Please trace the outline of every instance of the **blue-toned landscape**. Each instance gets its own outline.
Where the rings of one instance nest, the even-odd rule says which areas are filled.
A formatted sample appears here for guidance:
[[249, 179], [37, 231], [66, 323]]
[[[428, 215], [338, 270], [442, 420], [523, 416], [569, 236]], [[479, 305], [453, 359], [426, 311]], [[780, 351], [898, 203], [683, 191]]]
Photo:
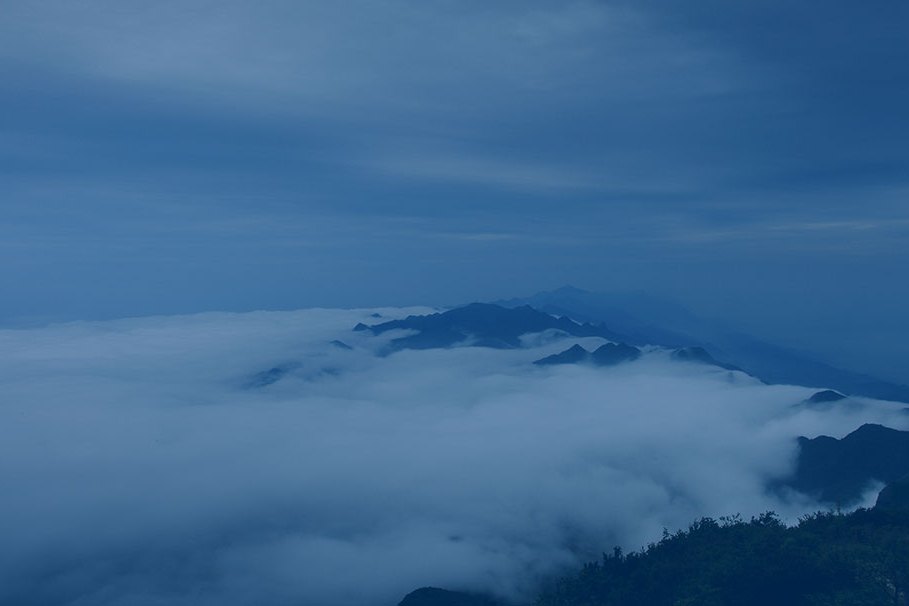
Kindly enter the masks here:
[[4, 0], [0, 13], [0, 606], [907, 606], [909, 600], [909, 81], [909, 6], [905, 2], [641, 1], [167, 0]]

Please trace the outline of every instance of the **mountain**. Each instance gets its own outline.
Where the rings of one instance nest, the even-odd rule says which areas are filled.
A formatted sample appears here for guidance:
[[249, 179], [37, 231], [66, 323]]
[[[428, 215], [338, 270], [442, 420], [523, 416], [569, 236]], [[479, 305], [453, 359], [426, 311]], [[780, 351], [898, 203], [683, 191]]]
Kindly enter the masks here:
[[299, 366], [295, 364], [285, 364], [287, 365], [276, 366], [260, 372], [255, 373], [252, 377], [249, 378], [245, 385], [248, 389], [254, 389], [266, 387], [275, 383], [282, 379]]
[[875, 509], [887, 511], [894, 511], [909, 512], [909, 474], [900, 479], [887, 485], [879, 494], [876, 502]]
[[664, 534], [663, 538], [639, 551], [626, 554], [618, 547], [566, 577], [549, 582], [534, 602], [535, 606], [769, 606], [849, 605], [854, 606], [905, 606], [909, 601], [909, 512], [876, 508], [871, 510], [863, 509], [847, 514], [823, 513], [803, 517], [796, 526], [787, 526], [770, 512], [745, 521], [736, 517], [716, 519], [704, 518], [693, 522], [687, 530]]
[[622, 343], [606, 343], [591, 353], [578, 344], [560, 353], [551, 355], [534, 362], [534, 364], [543, 366], [552, 365], [584, 363], [590, 363], [597, 366], [613, 366], [623, 362], [636, 360], [641, 356], [641, 352], [638, 348]]
[[673, 348], [698, 347], [769, 384], [791, 384], [834, 389], [844, 393], [909, 403], [909, 386], [883, 381], [867, 375], [834, 367], [805, 354], [771, 344], [747, 335], [729, 330], [720, 324], [699, 317], [679, 305], [648, 295], [636, 293], [595, 293], [568, 286], [551, 291], [541, 292], [528, 297], [498, 301], [504, 308], [528, 305], [545, 312], [569, 317], [579, 322], [604, 323], [624, 337], [616, 340], [638, 346], [647, 344]]
[[555, 290], [542, 292], [526, 297], [495, 301], [499, 306], [510, 307], [528, 305], [551, 314], [567, 316], [581, 322], [606, 322], [612, 328], [623, 335], [626, 342], [636, 345], [655, 344], [673, 348], [692, 345], [691, 335], [686, 332], [687, 327], [695, 326], [701, 322], [694, 314], [679, 305], [641, 293], [596, 293], [569, 286], [565, 286]]
[[534, 364], [543, 366], [550, 365], [573, 364], [587, 362], [590, 358], [590, 352], [577, 343], [571, 347], [559, 353], [550, 355], [535, 361]]
[[839, 440], [828, 436], [821, 436], [813, 439], [799, 438], [800, 451], [796, 471], [786, 485], [825, 502], [841, 505], [848, 505], [856, 502], [873, 481], [888, 483], [894, 482], [909, 474], [909, 431], [901, 431], [874, 424], [866, 424]]
[[742, 370], [738, 367], [733, 365], [718, 361], [702, 347], [695, 346], [682, 348], [673, 351], [671, 355], [672, 359], [677, 361], [692, 362], [715, 366], [728, 370], [737, 371]]
[[833, 390], [823, 390], [815, 393], [805, 401], [812, 404], [823, 403], [827, 403], [840, 401], [847, 398], [847, 396]]
[[641, 352], [638, 348], [622, 343], [609, 343], [601, 346], [594, 351], [590, 357], [594, 364], [598, 366], [612, 366], [627, 361], [633, 361], [637, 359], [641, 356]]
[[[532, 603], [538, 606], [644, 606], [679, 604], [721, 606], [806, 606], [824, 604], [842, 604], [872, 606], [905, 606], [909, 601], [909, 483], [909, 475], [885, 487], [873, 509], [859, 509], [851, 513], [829, 512], [803, 516], [796, 525], [788, 526], [771, 512], [744, 521], [739, 516], [697, 519], [686, 529], [664, 534], [661, 540], [629, 554], [617, 547], [602, 552], [602, 557], [559, 579], [541, 579], [541, 592]], [[410, 594], [398, 606], [494, 606], [487, 598], [425, 587]]]
[[393, 339], [389, 345], [389, 350], [445, 348], [464, 343], [476, 346], [506, 349], [521, 347], [520, 337], [525, 334], [541, 332], [547, 330], [558, 330], [575, 337], [599, 337], [610, 340], [622, 340], [621, 336], [601, 324], [579, 323], [564, 317], [558, 318], [527, 306], [508, 308], [493, 304], [473, 303], [468, 305], [440, 313], [419, 316], [413, 315], [401, 320], [395, 320], [373, 325], [358, 324], [353, 330], [367, 331], [375, 335], [398, 329], [413, 330], [418, 333]]

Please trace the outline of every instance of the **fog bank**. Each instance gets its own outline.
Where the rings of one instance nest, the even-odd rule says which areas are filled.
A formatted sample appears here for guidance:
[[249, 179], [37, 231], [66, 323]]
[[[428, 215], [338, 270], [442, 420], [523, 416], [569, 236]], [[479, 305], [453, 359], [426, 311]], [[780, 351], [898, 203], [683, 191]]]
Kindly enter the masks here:
[[[618, 544], [633, 550], [698, 517], [776, 510], [789, 520], [818, 506], [796, 495], [777, 497], [765, 491], [766, 481], [786, 475], [794, 462], [797, 435], [844, 435], [867, 421], [909, 429], [903, 406], [857, 398], [858, 405], [815, 409], [798, 405], [814, 391], [801, 387], [764, 385], [746, 375], [704, 365], [671, 361], [665, 351], [649, 351], [638, 361], [608, 369], [571, 366], [540, 368], [530, 362], [578, 342], [592, 349], [601, 339], [563, 339], [556, 334], [530, 336], [525, 349], [498, 350], [469, 347], [375, 355], [394, 334], [378, 337], [350, 331], [354, 324], [427, 311], [418, 309], [316, 310], [290, 312], [220, 313], [72, 324], [0, 332], [0, 534], [0, 599], [3, 603], [104, 605], [259, 604], [386, 605], [423, 584], [490, 592], [517, 599], [528, 594], [537, 580]], [[271, 368], [276, 381], [266, 386], [256, 378]]]

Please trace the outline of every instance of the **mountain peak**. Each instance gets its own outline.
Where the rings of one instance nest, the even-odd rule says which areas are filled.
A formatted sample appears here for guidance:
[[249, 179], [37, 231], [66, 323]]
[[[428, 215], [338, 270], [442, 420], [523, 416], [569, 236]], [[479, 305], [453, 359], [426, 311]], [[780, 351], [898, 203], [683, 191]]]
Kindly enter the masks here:
[[909, 470], [909, 432], [866, 423], [840, 440], [825, 435], [810, 439], [799, 438], [800, 453], [799, 462], [791, 486], [804, 493], [816, 496], [822, 501], [844, 505], [855, 503], [873, 480], [884, 482], [893, 482], [906, 475]]
[[390, 350], [443, 348], [466, 342], [476, 346], [504, 349], [521, 347], [521, 335], [549, 330], [558, 330], [575, 337], [599, 337], [610, 340], [616, 340], [620, 337], [602, 325], [582, 324], [565, 317], [556, 317], [525, 305], [513, 309], [490, 303], [470, 303], [470, 304], [443, 312], [420, 316], [409, 316], [402, 320], [395, 320], [370, 326], [357, 325], [353, 330], [368, 331], [376, 335], [395, 329], [415, 330], [417, 334], [396, 338], [389, 345]]
[[566, 364], [591, 363], [597, 366], [613, 366], [623, 362], [633, 361], [641, 357], [641, 352], [638, 348], [622, 343], [606, 343], [591, 353], [580, 345], [576, 344], [562, 352], [534, 361], [535, 365], [544, 366]]
[[846, 399], [846, 396], [836, 391], [827, 389], [817, 392], [807, 399], [807, 402], [812, 403], [826, 403], [838, 401]]

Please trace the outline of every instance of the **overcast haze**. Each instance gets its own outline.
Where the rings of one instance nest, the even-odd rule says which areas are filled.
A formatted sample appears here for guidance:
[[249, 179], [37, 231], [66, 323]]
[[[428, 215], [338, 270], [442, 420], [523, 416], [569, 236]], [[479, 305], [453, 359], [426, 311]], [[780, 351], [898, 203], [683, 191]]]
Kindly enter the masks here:
[[902, 1], [860, 2], [444, 2], [47, 1], [4, 0], [0, 9], [0, 279], [4, 283], [0, 323], [9, 326], [64, 320], [223, 310], [456, 303], [521, 295], [567, 283], [594, 290], [646, 290], [781, 343], [811, 350], [852, 367], [909, 383], [906, 264], [909, 260], [909, 112], [909, 5]]
[[[467, 338], [456, 347], [388, 352], [396, 333], [351, 328], [477, 300], [510, 299], [569, 284], [588, 290], [626, 293], [633, 328], [668, 309], [652, 335], [673, 335], [675, 317], [708, 345], [714, 334], [753, 348], [739, 330], [860, 372], [909, 384], [909, 155], [909, 4], [787, 1], [479, 1], [0, 0], [0, 487], [0, 603], [99, 606], [265, 605], [389, 606], [418, 586], [433, 585], [529, 601], [542, 583], [617, 545], [633, 550], [700, 517], [777, 511], [787, 523], [827, 505], [782, 487], [798, 466], [798, 436], [845, 436], [867, 421], [909, 430], [906, 404], [855, 396], [827, 403], [805, 401], [821, 386], [770, 385], [692, 350], [673, 353], [642, 340], [640, 358], [613, 366], [532, 364], [578, 344], [593, 352], [604, 340], [556, 331], [522, 335], [516, 348], [469, 347], [470, 342], [517, 345], [496, 331], [531, 330], [499, 308], [479, 306], [440, 318], [413, 344]], [[771, 371], [798, 369], [799, 357], [761, 347]], [[871, 505], [881, 485], [869, 479], [860, 504]]]

